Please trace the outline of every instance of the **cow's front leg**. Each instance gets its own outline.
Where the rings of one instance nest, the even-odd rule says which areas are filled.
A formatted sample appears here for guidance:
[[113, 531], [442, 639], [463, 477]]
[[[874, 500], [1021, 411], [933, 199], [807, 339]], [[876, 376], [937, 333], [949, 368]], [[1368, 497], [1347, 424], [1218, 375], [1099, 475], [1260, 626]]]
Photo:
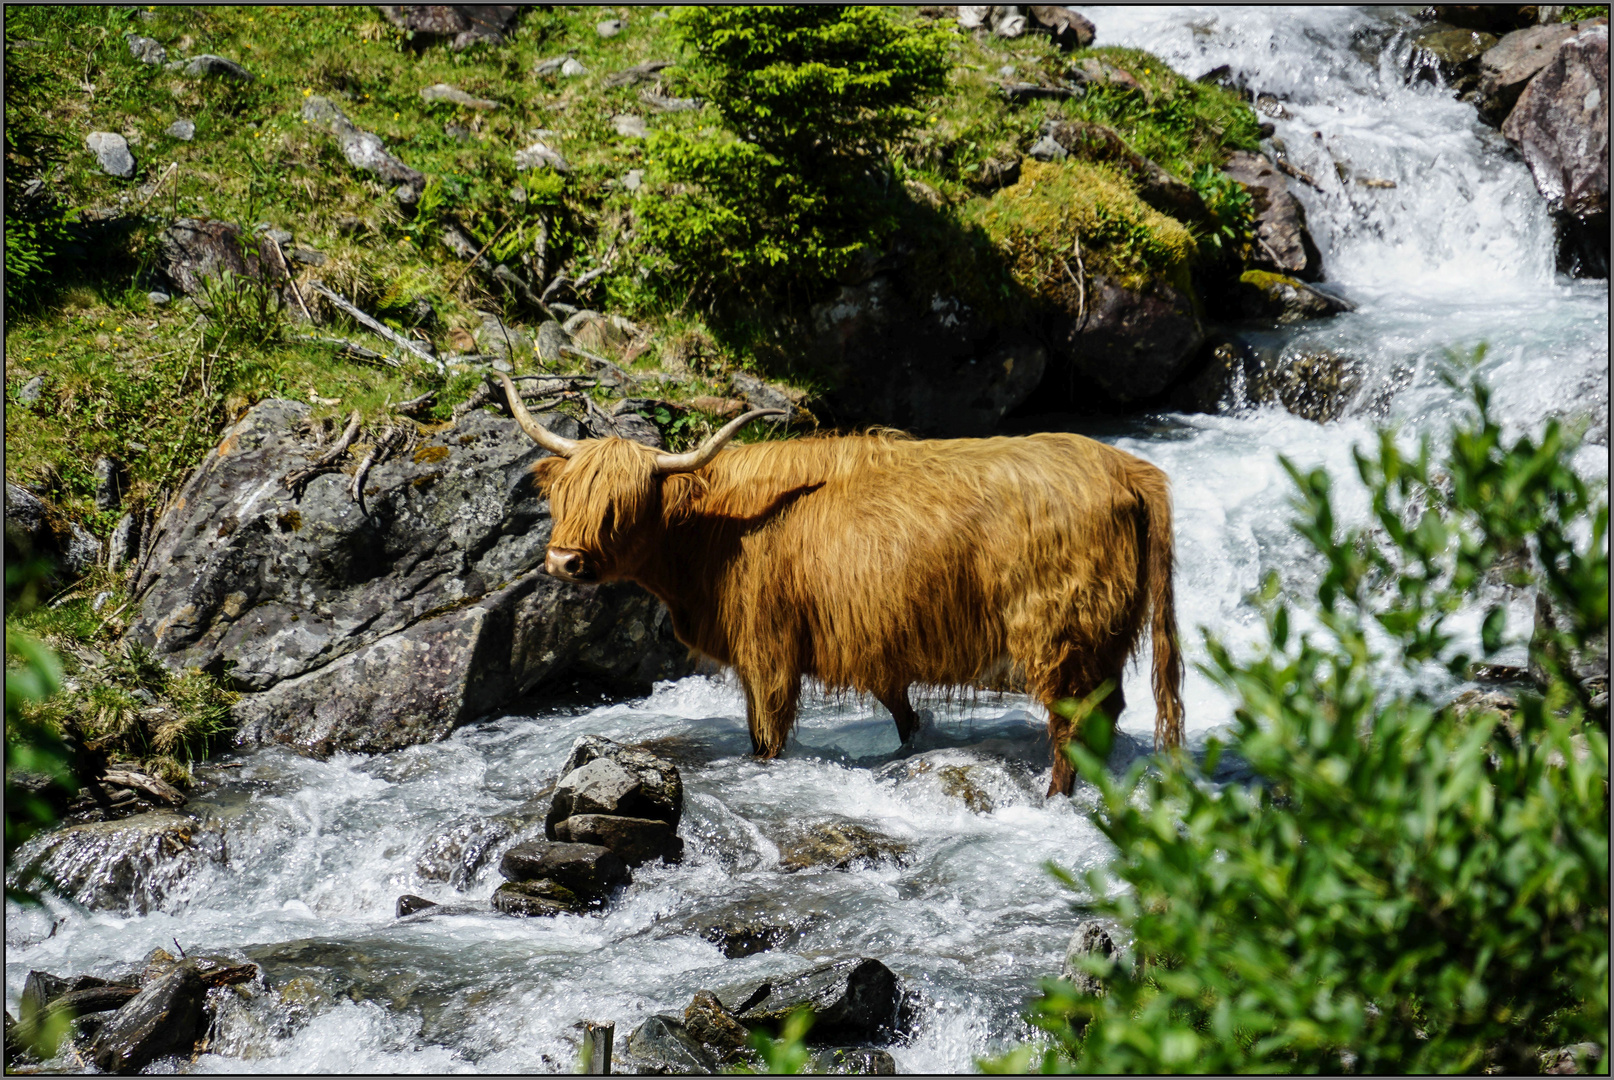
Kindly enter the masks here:
[[918, 731], [921, 721], [908, 699], [908, 687], [904, 686], [876, 695], [877, 699], [892, 715], [898, 729], [901, 742], [905, 745], [911, 742]]
[[800, 688], [800, 676], [795, 673], [778, 673], [766, 675], [754, 675], [741, 672], [740, 677], [746, 693], [749, 732], [751, 736], [753, 754], [764, 759], [776, 758], [782, 751], [796, 720]]
[[[1066, 747], [1072, 738], [1082, 739], [1081, 727], [1086, 723], [1085, 717], [1079, 726], [1050, 709], [1049, 707], [1049, 731], [1052, 754], [1052, 776], [1047, 796], [1063, 795], [1068, 796], [1073, 793], [1076, 774], [1066, 754]], [[1117, 725], [1125, 706], [1125, 698], [1122, 689], [1122, 672], [1117, 672], [1111, 679], [1113, 684], [1107, 696], [1094, 706], [1095, 710], [1101, 710], [1109, 717], [1113, 725]], [[1083, 699], [1097, 687], [1078, 688], [1068, 696]], [[1050, 699], [1045, 703], [1051, 706], [1054, 699]]]

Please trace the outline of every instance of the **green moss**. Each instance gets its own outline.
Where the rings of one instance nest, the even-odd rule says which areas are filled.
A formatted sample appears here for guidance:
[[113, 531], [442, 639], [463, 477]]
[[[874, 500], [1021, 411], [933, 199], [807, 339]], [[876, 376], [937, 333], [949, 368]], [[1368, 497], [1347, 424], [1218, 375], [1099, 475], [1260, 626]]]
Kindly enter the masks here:
[[1240, 276], [1241, 283], [1253, 286], [1265, 291], [1278, 287], [1287, 287], [1295, 289], [1304, 288], [1296, 279], [1277, 273], [1255, 269], [1244, 271]]
[[1122, 175], [1106, 166], [1074, 161], [1056, 165], [1026, 161], [1019, 182], [966, 211], [967, 219], [977, 221], [1007, 255], [1016, 281], [1034, 296], [1075, 306], [1077, 290], [1074, 274], [1078, 241], [1086, 274], [1103, 276], [1129, 288], [1156, 277], [1181, 278], [1197, 248], [1193, 237], [1185, 225], [1145, 205]]
[[1584, 21], [1596, 18], [1609, 18], [1610, 5], [1569, 5], [1564, 7], [1559, 17], [1559, 22], [1575, 22]]

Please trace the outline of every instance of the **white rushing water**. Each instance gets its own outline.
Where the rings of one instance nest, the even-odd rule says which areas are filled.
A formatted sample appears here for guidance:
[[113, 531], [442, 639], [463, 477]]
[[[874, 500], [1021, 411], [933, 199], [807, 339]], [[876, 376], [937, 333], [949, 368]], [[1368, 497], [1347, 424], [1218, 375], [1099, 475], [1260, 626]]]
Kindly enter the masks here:
[[[1016, 699], [937, 707], [915, 750], [963, 767], [980, 790], [973, 810], [933, 772], [905, 777], [894, 727], [877, 705], [813, 703], [781, 761], [750, 761], [740, 694], [729, 682], [696, 677], [661, 687], [648, 699], [484, 721], [441, 743], [382, 756], [318, 761], [271, 749], [201, 767], [194, 808], [224, 833], [228, 861], [192, 881], [187, 895], [143, 916], [8, 908], [6, 994], [13, 1013], [27, 971], [118, 974], [158, 946], [247, 954], [279, 985], [306, 976], [306, 1003], [244, 1026], [191, 1067], [205, 1071], [567, 1071], [575, 1060], [578, 1019], [616, 1020], [619, 1040], [645, 1015], [681, 1011], [695, 991], [859, 954], [883, 959], [922, 1000], [916, 1032], [892, 1051], [902, 1071], [959, 1071], [1028, 1037], [1021, 1015], [1039, 976], [1057, 973], [1074, 920], [1069, 900], [1042, 868], [1048, 859], [1078, 871], [1102, 863], [1106, 848], [1077, 801], [1043, 801], [1048, 754], [1039, 721]], [[1102, 436], [1159, 465], [1172, 477], [1177, 516], [1178, 604], [1188, 659], [1188, 728], [1195, 739], [1227, 722], [1232, 706], [1191, 664], [1205, 658], [1199, 626], [1242, 648], [1255, 639], [1260, 616], [1245, 598], [1269, 569], [1302, 591], [1313, 571], [1291, 529], [1290, 486], [1277, 455], [1333, 472], [1339, 518], [1359, 523], [1368, 509], [1350, 457], [1385, 421], [1439, 438], [1463, 404], [1438, 378], [1448, 352], [1490, 346], [1483, 367], [1499, 414], [1515, 432], [1538, 429], [1548, 416], [1607, 416], [1608, 286], [1554, 276], [1552, 227], [1524, 165], [1445, 88], [1402, 82], [1411, 15], [1394, 9], [1088, 9], [1103, 43], [1146, 47], [1192, 78], [1225, 63], [1250, 89], [1281, 97], [1289, 117], [1273, 121], [1292, 162], [1322, 188], [1297, 187], [1331, 282], [1360, 306], [1347, 316], [1251, 338], [1282, 354], [1328, 348], [1357, 360], [1369, 374], [1356, 407], [1337, 423], [1318, 426], [1271, 406], [1223, 415], [1163, 415]], [[416, 862], [432, 839], [465, 818], [528, 814], [579, 734], [655, 744], [680, 765], [687, 790], [682, 866], [645, 868], [604, 916], [520, 920], [489, 912], [497, 855], [460, 889], [419, 877]], [[777, 842], [794, 827], [828, 821], [854, 821], [907, 845], [904, 860], [850, 871], [781, 872]], [[759, 914], [798, 925], [797, 939], [773, 951], [729, 961], [697, 931], [725, 915]], [[1145, 666], [1132, 675], [1123, 727], [1146, 738], [1153, 729]], [[465, 913], [393, 920], [400, 893], [481, 907]], [[1606, 446], [1593, 445], [1576, 460], [1585, 476], [1606, 481]], [[1358, 177], [1395, 182], [1394, 188], [1360, 186]]]

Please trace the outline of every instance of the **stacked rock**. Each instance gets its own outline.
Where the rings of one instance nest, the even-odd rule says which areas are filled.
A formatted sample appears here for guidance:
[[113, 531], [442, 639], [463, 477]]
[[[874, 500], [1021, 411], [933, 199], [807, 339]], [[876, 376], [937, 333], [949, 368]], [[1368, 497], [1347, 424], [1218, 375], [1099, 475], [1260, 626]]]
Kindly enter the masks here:
[[681, 779], [675, 767], [647, 751], [597, 736], [579, 737], [564, 766], [545, 824], [546, 839], [515, 844], [503, 857], [498, 870], [507, 880], [491, 897], [494, 907], [512, 915], [543, 916], [582, 912], [601, 906], [615, 888], [631, 882], [630, 868], [658, 858], [670, 863], [682, 859], [683, 841], [675, 834], [684, 803]]

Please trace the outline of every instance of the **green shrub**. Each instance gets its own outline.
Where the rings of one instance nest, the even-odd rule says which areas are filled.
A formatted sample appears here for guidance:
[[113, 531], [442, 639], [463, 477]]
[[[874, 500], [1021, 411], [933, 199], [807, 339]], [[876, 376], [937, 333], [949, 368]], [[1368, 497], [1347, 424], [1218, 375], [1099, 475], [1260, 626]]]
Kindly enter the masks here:
[[[1606, 1039], [1609, 1021], [1608, 713], [1568, 671], [1562, 657], [1608, 625], [1607, 500], [1593, 495], [1567, 464], [1572, 441], [1551, 421], [1540, 438], [1505, 444], [1482, 385], [1474, 384], [1477, 421], [1459, 428], [1438, 467], [1427, 440], [1409, 460], [1388, 433], [1357, 466], [1374, 499], [1369, 528], [1336, 529], [1327, 473], [1287, 466], [1300, 492], [1298, 528], [1324, 559], [1315, 632], [1292, 633], [1290, 608], [1270, 580], [1265, 595], [1270, 648], [1244, 663], [1211, 638], [1209, 673], [1238, 701], [1232, 747], [1262, 779], [1256, 787], [1216, 787], [1188, 763], [1139, 784], [1142, 765], [1117, 782], [1079, 745], [1072, 752], [1081, 775], [1100, 792], [1095, 822], [1118, 850], [1110, 869], [1089, 875], [1090, 907], [1119, 920], [1135, 937], [1129, 956], [1082, 962], [1108, 989], [1095, 997], [1051, 979], [1034, 1007], [1034, 1021], [1053, 1036], [1040, 1055], [1028, 1048], [988, 1067], [1103, 1072], [1359, 1072], [1540, 1071], [1540, 1049]], [[1545, 694], [1523, 694], [1511, 720], [1494, 711], [1460, 716], [1424, 678], [1432, 661], [1465, 673], [1472, 658], [1453, 648], [1452, 615], [1524, 549], [1542, 566], [1541, 584], [1563, 608], [1568, 632], [1536, 656], [1549, 675]], [[1502, 611], [1493, 607], [1483, 619], [1482, 650], [1489, 655], [1504, 643]], [[1405, 690], [1387, 685], [1384, 661], [1400, 663]], [[1211, 744], [1203, 772], [1213, 771], [1219, 747]]]
[[896, 224], [885, 197], [890, 178], [885, 146], [919, 120], [918, 102], [942, 89], [948, 69], [947, 37], [936, 28], [901, 24], [885, 11], [869, 7], [690, 7], [675, 12], [675, 28], [693, 56], [687, 80], [695, 92], [708, 99], [723, 121], [724, 131], [666, 131], [652, 136], [649, 151], [662, 197], [643, 200], [644, 239], [671, 261], [661, 270], [679, 295], [698, 288], [714, 299], [759, 288], [774, 292], [815, 287], [847, 266], [860, 249], [880, 241]]

